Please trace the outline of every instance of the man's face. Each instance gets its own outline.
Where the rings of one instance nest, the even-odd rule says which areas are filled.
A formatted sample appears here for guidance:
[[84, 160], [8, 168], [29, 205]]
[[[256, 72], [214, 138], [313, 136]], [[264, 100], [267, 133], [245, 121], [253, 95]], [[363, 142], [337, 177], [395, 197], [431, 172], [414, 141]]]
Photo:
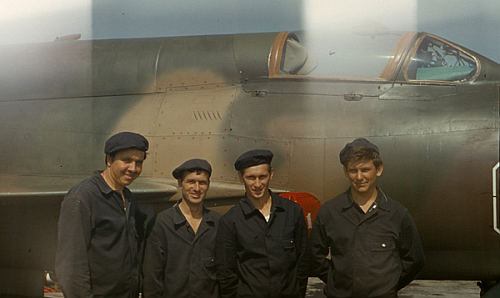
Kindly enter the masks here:
[[371, 193], [375, 189], [376, 185], [376, 181], [377, 177], [380, 177], [383, 171], [383, 164], [377, 169], [374, 164], [372, 160], [362, 160], [357, 162], [349, 162], [347, 166], [348, 167], [344, 167], [344, 173], [349, 179], [351, 186], [351, 191], [361, 194]]
[[204, 171], [195, 171], [193, 172], [188, 172], [184, 173], [182, 181], [179, 180], [178, 186], [182, 193], [183, 202], [184, 201], [188, 204], [192, 204], [196, 205], [198, 204], [202, 204], [205, 197], [209, 188], [210, 181], [208, 173]]
[[257, 200], [261, 199], [269, 195], [268, 189], [273, 175], [273, 170], [268, 163], [246, 168], [243, 173], [239, 172], [239, 177], [241, 182], [244, 183], [247, 197]]
[[126, 149], [116, 153], [113, 160], [108, 156], [107, 164], [109, 169], [110, 186], [114, 189], [120, 190], [129, 185], [140, 175], [145, 155], [143, 151], [136, 149]]

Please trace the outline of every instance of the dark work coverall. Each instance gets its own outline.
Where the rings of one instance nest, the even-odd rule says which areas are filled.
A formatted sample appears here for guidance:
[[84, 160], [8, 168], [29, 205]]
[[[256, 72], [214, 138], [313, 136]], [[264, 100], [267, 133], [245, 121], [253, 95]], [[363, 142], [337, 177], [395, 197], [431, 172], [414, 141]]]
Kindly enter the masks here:
[[159, 213], [147, 242], [143, 266], [144, 278], [144, 297], [149, 298], [157, 297], [194, 298], [202, 297], [207, 298], [218, 298], [218, 286], [215, 269], [215, 236], [220, 214], [205, 208], [202, 220], [196, 234], [182, 213], [178, 205]]
[[126, 209], [120, 192], [114, 191], [106, 184], [99, 171], [95, 171], [93, 175], [72, 188], [65, 197], [62, 203], [58, 227], [58, 245], [56, 259], [56, 273], [58, 282], [65, 296], [70, 297], [138, 297], [139, 281], [137, 252], [140, 240], [136, 225], [136, 220], [140, 233], [146, 216], [137, 207], [134, 196], [127, 187], [123, 191], [126, 201]]
[[[315, 218], [310, 237], [312, 260], [311, 268], [314, 276], [319, 276], [326, 284], [324, 291], [328, 297], [397, 297], [397, 291], [411, 282], [422, 268], [424, 263], [424, 254], [416, 227], [407, 209], [399, 203], [386, 196], [379, 188], [375, 202], [366, 214], [361, 209], [351, 197], [349, 189], [344, 193], [327, 202], [321, 206]], [[331, 252], [331, 259], [325, 258]]]
[[307, 229], [302, 209], [298, 204], [271, 193], [272, 203], [269, 223], [253, 205], [247, 197], [242, 199], [224, 215], [220, 218], [216, 246], [216, 252], [217, 272], [220, 284], [220, 297], [252, 297], [267, 298], [304, 297], [307, 284], [308, 265], [307, 252]]

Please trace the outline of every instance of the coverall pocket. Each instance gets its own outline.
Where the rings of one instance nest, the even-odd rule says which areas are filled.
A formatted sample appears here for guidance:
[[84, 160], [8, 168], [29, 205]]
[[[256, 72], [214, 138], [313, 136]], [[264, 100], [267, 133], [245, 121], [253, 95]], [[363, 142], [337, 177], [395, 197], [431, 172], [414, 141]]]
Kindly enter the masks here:
[[395, 249], [395, 244], [393, 240], [376, 240], [371, 242], [371, 251], [374, 252], [380, 252], [391, 251]]
[[285, 240], [282, 240], [282, 244], [285, 250], [293, 250], [295, 248], [295, 244], [294, 239], [289, 239]]
[[203, 263], [207, 273], [210, 278], [215, 279], [216, 279], [216, 269], [215, 258], [213, 257], [206, 257], [203, 259]]

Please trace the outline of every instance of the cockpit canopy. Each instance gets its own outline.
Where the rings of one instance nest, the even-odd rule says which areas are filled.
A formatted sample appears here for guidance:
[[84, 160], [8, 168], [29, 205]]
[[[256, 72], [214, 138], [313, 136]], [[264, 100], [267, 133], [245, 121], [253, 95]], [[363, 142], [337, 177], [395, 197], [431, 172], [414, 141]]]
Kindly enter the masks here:
[[270, 62], [270, 77], [306, 76], [313, 77], [329, 77], [339, 79], [374, 80], [394, 80], [401, 71], [405, 81], [430, 81], [463, 82], [472, 80], [477, 74], [479, 70], [478, 61], [465, 50], [451, 43], [440, 38], [429, 34], [413, 32], [394, 32], [388, 31], [381, 34], [366, 35], [353, 32], [349, 32], [330, 34], [326, 32], [283, 32], [279, 34], [274, 44]]

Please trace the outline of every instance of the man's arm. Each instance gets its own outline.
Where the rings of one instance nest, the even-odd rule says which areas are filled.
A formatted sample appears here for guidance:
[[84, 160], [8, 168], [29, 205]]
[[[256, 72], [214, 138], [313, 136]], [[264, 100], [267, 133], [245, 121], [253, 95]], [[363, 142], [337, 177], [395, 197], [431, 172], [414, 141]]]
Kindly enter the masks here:
[[93, 297], [88, 256], [88, 251], [92, 226], [90, 210], [80, 200], [79, 195], [83, 195], [80, 191], [70, 192], [66, 196], [62, 204], [58, 226], [58, 246], [56, 256], [56, 274], [58, 282], [61, 287], [65, 297]]
[[143, 265], [144, 278], [143, 281], [143, 293], [144, 297], [161, 297], [163, 292], [164, 284], [163, 278], [168, 252], [167, 240], [166, 235], [157, 219], [149, 237], [148, 237], [145, 249], [145, 255]]
[[143, 212], [140, 208], [136, 202], [135, 209], [135, 226], [137, 233], [137, 238], [138, 236], [137, 243], [137, 248], [139, 252], [143, 246], [143, 241], [145, 241], [145, 232], [146, 234], [145, 227], [145, 222], [147, 218], [147, 214]]
[[320, 212], [316, 215], [311, 232], [309, 240], [310, 264], [310, 276], [315, 276], [319, 277], [322, 281], [326, 283], [327, 281], [329, 267], [329, 263], [326, 258], [329, 254], [328, 240], [323, 223], [321, 217], [321, 208]]
[[406, 211], [407, 215], [402, 224], [402, 231], [400, 237], [400, 247], [399, 251], [402, 265], [402, 274], [398, 283], [398, 289], [401, 289], [410, 283], [416, 276], [424, 266], [425, 259], [422, 246], [417, 229], [408, 211]]
[[216, 237], [216, 250], [215, 250], [217, 269], [217, 276], [219, 280], [220, 290], [220, 298], [229, 297], [236, 297], [239, 279], [237, 263], [237, 244], [236, 231], [233, 231], [226, 219], [223, 215], [220, 220]]
[[295, 240], [296, 248], [299, 253], [297, 261], [297, 278], [300, 285], [301, 292], [301, 297], [305, 297], [306, 292], [309, 273], [309, 256], [310, 258], [308, 243], [308, 234], [307, 227], [304, 216], [302, 208], [300, 208], [300, 214], [297, 221], [297, 227], [295, 236]]

